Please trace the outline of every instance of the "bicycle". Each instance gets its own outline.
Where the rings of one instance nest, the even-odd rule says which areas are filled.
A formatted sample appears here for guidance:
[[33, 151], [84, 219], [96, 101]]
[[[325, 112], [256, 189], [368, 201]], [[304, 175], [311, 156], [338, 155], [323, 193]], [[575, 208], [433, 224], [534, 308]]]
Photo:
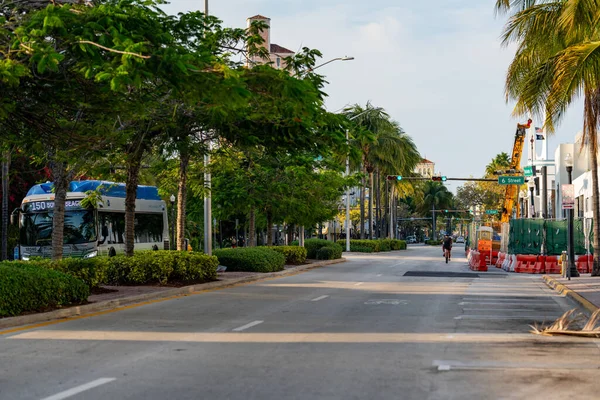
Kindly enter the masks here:
[[444, 249], [444, 255], [446, 264], [448, 263], [451, 258], [451, 249]]

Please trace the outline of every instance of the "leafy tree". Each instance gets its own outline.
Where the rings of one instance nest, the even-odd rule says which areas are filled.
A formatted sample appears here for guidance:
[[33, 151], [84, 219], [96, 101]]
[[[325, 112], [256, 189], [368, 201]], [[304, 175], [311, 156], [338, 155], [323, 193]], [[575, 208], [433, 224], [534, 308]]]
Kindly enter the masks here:
[[492, 177], [496, 175], [496, 171], [500, 170], [504, 170], [510, 167], [510, 163], [511, 161], [510, 157], [506, 152], [502, 152], [495, 156], [491, 161], [486, 167], [485, 172], [485, 177]]
[[[418, 210], [422, 216], [428, 216], [432, 210], [438, 210], [451, 209], [453, 205], [453, 195], [442, 183], [431, 181], [426, 181], [425, 183], [415, 195], [417, 203], [419, 204]], [[435, 236], [435, 225], [433, 229]]]

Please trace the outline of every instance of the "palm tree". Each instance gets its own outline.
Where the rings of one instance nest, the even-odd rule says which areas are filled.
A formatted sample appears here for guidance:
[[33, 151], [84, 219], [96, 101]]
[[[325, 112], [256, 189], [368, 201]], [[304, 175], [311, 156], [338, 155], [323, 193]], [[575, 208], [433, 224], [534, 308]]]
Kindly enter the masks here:
[[416, 194], [417, 199], [416, 200], [417, 204], [419, 204], [418, 209], [422, 215], [428, 215], [433, 210], [434, 213], [433, 224], [432, 228], [434, 237], [431, 239], [435, 239], [435, 234], [436, 230], [435, 225], [435, 210], [441, 210], [451, 208], [453, 203], [453, 195], [442, 183], [431, 181], [426, 181], [425, 183]]
[[374, 107], [369, 101], [364, 108], [357, 104], [344, 110], [344, 113], [352, 122], [350, 146], [359, 151], [353, 154], [359, 157], [359, 163], [363, 176], [360, 202], [361, 216], [361, 239], [365, 239], [364, 228], [364, 223], [365, 191], [366, 187], [365, 176], [369, 175], [369, 203], [368, 207], [369, 221], [369, 238], [372, 238], [372, 218], [373, 176], [374, 168], [373, 164], [369, 162], [371, 150], [377, 144], [377, 136], [387, 129], [391, 129], [392, 124], [389, 119], [389, 116], [383, 109]]
[[506, 152], [502, 152], [497, 155], [492, 160], [486, 167], [485, 173], [486, 177], [494, 176], [496, 171], [505, 169], [510, 167], [511, 158]]
[[598, 141], [597, 132], [600, 121], [600, 28], [597, 23], [600, 17], [600, 7], [596, 1], [588, 2], [576, 0], [559, 0], [551, 2], [536, 2], [532, 0], [498, 0], [496, 6], [499, 11], [510, 12], [515, 10], [504, 30], [503, 39], [505, 44], [516, 42], [518, 47], [515, 57], [508, 70], [506, 82], [507, 99], [511, 98], [517, 101], [514, 112], [517, 115], [523, 115], [530, 111], [540, 115], [545, 113], [545, 127], [552, 133], [572, 102], [580, 95], [584, 96], [583, 142], [588, 144], [592, 170], [592, 202], [594, 225], [594, 258], [592, 275], [596, 276], [600, 275], [600, 197], [598, 189]]

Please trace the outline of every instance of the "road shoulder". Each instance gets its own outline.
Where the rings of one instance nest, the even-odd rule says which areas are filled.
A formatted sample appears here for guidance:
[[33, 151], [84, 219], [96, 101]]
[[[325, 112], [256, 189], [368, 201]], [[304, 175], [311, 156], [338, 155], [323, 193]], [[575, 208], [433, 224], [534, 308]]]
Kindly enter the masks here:
[[546, 275], [542, 277], [547, 286], [561, 294], [572, 299], [582, 307], [591, 313], [595, 312], [600, 306], [600, 277], [581, 277], [575, 278], [570, 281], [565, 278], [553, 277]]

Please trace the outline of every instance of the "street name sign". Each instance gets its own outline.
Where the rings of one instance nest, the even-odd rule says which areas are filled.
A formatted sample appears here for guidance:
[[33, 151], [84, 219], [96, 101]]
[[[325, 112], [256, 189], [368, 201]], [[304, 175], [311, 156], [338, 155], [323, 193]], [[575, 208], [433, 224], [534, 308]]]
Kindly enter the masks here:
[[486, 214], [490, 215], [497, 214], [498, 214], [498, 210], [486, 210]]
[[498, 179], [498, 183], [502, 185], [523, 185], [525, 181], [525, 177], [523, 176], [500, 176]]
[[525, 166], [524, 169], [524, 175], [527, 176], [533, 176], [533, 173], [532, 166]]

